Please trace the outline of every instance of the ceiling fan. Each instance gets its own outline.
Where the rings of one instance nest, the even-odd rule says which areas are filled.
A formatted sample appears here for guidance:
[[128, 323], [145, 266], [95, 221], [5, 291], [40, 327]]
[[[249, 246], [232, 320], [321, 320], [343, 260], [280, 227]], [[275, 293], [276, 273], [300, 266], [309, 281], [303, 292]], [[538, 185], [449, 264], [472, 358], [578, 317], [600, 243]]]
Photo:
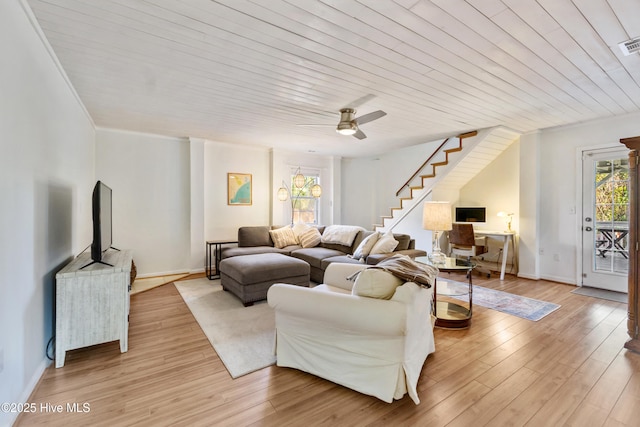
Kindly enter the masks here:
[[[343, 135], [351, 135], [360, 140], [365, 139], [366, 135], [359, 128], [360, 125], [367, 123], [380, 118], [386, 115], [386, 112], [379, 110], [369, 113], [359, 117], [355, 117], [356, 110], [353, 108], [342, 108], [340, 111], [340, 120], [336, 128], [337, 132]], [[312, 124], [308, 125], [298, 125], [301, 126], [332, 126], [334, 125], [320, 124]]]

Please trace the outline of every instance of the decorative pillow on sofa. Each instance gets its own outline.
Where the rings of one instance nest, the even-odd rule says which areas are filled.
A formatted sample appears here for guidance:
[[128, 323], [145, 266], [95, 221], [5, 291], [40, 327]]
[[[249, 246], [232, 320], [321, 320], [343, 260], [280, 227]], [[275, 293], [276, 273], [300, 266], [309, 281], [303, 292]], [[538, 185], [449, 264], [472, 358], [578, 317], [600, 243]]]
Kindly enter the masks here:
[[353, 259], [359, 260], [368, 256], [371, 250], [374, 246], [380, 237], [380, 233], [374, 231], [374, 233], [366, 237], [359, 245], [354, 252], [352, 256]]
[[360, 272], [355, 281], [352, 291], [352, 295], [382, 299], [392, 299], [397, 287], [403, 284], [403, 280], [384, 270], [375, 268], [368, 268]]
[[357, 235], [361, 231], [365, 229], [359, 226], [339, 225], [328, 225], [322, 234], [322, 243], [329, 244], [338, 244], [351, 247]]
[[281, 228], [269, 231], [275, 247], [280, 249], [291, 245], [296, 245], [298, 242], [294, 233], [290, 226], [286, 226]]
[[299, 244], [304, 248], [317, 247], [321, 242], [321, 235], [317, 228], [313, 227], [309, 227], [306, 231], [302, 232], [298, 237]]
[[292, 228], [298, 244], [304, 248], [317, 247], [321, 242], [321, 234], [318, 228], [302, 223], [296, 223]]
[[310, 226], [304, 223], [297, 223], [292, 226], [292, 229], [294, 233], [299, 242], [299, 238], [301, 234], [302, 234], [310, 228]]
[[397, 247], [399, 242], [394, 238], [393, 234], [390, 230], [382, 236], [378, 240], [373, 247], [370, 252], [370, 254], [381, 254], [393, 252], [396, 247]]

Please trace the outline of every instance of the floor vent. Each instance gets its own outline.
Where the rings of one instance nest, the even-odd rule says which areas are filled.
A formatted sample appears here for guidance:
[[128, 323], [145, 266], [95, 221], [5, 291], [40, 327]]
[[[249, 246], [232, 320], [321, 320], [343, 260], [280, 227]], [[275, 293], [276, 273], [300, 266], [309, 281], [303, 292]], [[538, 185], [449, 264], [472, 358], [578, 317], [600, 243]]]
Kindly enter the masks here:
[[619, 44], [620, 48], [626, 57], [627, 56], [637, 52], [640, 52], [640, 37], [639, 37], [620, 43]]

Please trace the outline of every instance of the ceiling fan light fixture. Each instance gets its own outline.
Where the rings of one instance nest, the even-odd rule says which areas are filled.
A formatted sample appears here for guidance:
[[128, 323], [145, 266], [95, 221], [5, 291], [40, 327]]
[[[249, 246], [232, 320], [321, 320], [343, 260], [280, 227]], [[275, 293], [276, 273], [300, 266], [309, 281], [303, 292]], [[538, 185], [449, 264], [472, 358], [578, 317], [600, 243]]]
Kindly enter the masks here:
[[357, 125], [353, 122], [349, 122], [345, 123], [342, 122], [337, 125], [336, 131], [342, 135], [352, 135], [356, 133], [357, 129]]
[[355, 109], [349, 108], [344, 108], [339, 111], [341, 115], [340, 120], [337, 126], [336, 131], [342, 135], [351, 135], [355, 134], [358, 129], [357, 125], [355, 122]]

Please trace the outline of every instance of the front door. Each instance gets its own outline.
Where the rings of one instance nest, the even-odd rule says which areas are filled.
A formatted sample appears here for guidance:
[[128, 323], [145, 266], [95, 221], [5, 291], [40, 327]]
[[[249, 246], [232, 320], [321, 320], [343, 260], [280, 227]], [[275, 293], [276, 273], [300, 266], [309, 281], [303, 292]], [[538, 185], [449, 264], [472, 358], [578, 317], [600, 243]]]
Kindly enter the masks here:
[[583, 244], [582, 257], [582, 285], [627, 293], [627, 280], [629, 249], [628, 245], [629, 219], [629, 178], [628, 149], [610, 149], [608, 150], [591, 150], [583, 152], [583, 205], [582, 240]]

